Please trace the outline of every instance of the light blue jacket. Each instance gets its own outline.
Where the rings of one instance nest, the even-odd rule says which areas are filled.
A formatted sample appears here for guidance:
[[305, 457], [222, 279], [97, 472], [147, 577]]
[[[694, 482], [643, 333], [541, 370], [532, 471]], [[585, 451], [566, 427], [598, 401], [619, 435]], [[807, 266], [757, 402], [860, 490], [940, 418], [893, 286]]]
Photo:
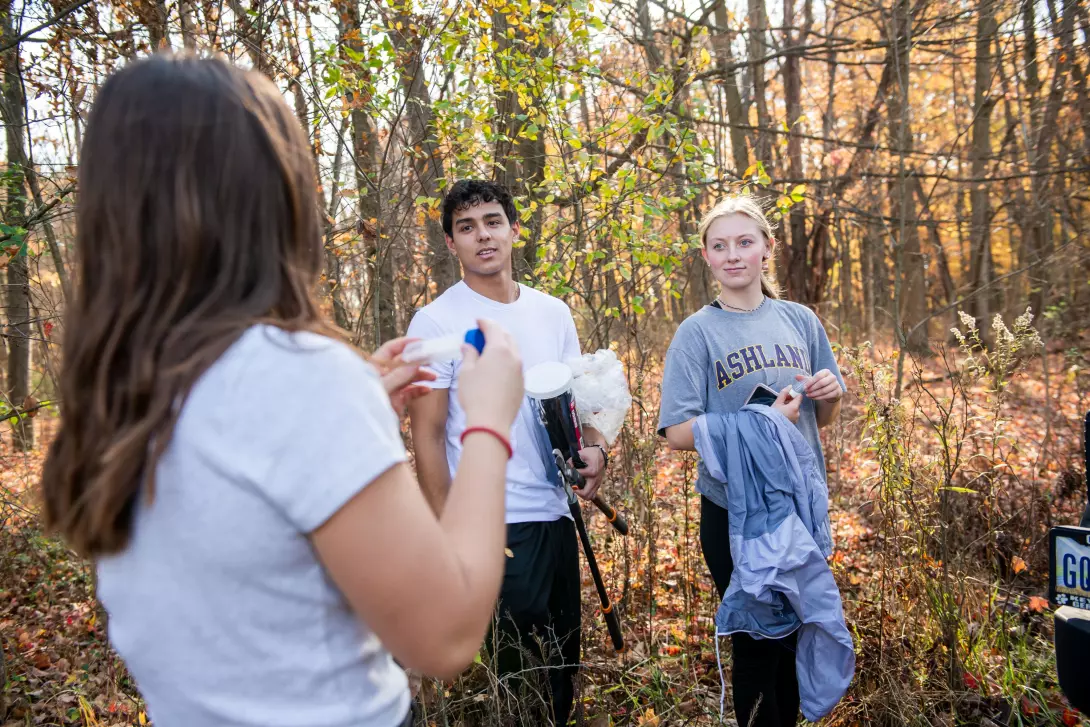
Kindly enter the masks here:
[[730, 533], [729, 541], [734, 567], [729, 586], [716, 615], [717, 637], [740, 631], [762, 638], [781, 638], [799, 629], [796, 658], [801, 707], [806, 720], [815, 721], [829, 713], [846, 692], [854, 673], [855, 657], [852, 639], [845, 623], [840, 595], [826, 559], [833, 552], [828, 513], [828, 492], [824, 475], [811, 448], [796, 427], [779, 412], [767, 406], [750, 405], [733, 414], [705, 414], [696, 419], [693, 429], [696, 448], [712, 476], [726, 484]]

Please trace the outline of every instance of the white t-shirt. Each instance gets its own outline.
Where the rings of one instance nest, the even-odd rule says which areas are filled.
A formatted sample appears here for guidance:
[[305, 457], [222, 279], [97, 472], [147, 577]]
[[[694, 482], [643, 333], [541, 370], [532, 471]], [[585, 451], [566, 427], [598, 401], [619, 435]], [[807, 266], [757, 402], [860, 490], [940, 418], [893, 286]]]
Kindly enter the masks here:
[[406, 678], [376, 636], [356, 617], [319, 562], [307, 536], [385, 470], [407, 459], [395, 414], [375, 370], [346, 345], [312, 333], [289, 333], [263, 324], [250, 329], [200, 377], [185, 402], [170, 444], [157, 466], [153, 501], [142, 498], [136, 511], [131, 542], [123, 552], [98, 560], [98, 594], [109, 614], [109, 637], [135, 678], [157, 727], [252, 726], [332, 727], [395, 726], [406, 717], [410, 701]]
[[[570, 360], [581, 355], [577, 332], [570, 309], [563, 301], [523, 285], [518, 298], [511, 304], [500, 303], [477, 293], [462, 280], [415, 314], [409, 326], [407, 336], [427, 339], [450, 334], [462, 334], [477, 326], [477, 319], [487, 318], [497, 322], [513, 335], [519, 347], [525, 371], [541, 362]], [[509, 461], [506, 472], [505, 519], [507, 523], [557, 520], [570, 515], [564, 492], [549, 480], [532, 428], [539, 426], [527, 398], [516, 418], [512, 433], [513, 456]], [[456, 382], [460, 361], [442, 363], [431, 366], [438, 378], [430, 386], [449, 389], [446, 450], [452, 477], [456, 469], [462, 450], [459, 438], [465, 427], [465, 414], [458, 397]]]

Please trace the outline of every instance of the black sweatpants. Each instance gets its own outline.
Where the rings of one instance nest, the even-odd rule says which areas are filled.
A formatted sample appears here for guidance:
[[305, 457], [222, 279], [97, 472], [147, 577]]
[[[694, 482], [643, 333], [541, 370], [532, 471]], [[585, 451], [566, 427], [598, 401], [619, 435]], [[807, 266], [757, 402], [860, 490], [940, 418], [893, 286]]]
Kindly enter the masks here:
[[[513, 557], [508, 556], [494, 625], [488, 640], [489, 651], [495, 655], [500, 678], [505, 679], [509, 689], [517, 696], [525, 688], [543, 696], [549, 705], [550, 717], [555, 725], [565, 725], [572, 710], [574, 695], [574, 679], [579, 667], [581, 615], [580, 598], [581, 583], [579, 567], [577, 536], [573, 522], [566, 517], [556, 521], [515, 523], [507, 525], [507, 546]], [[538, 699], [520, 700], [522, 710], [534, 709]], [[542, 673], [542, 665], [549, 676], [547, 680], [534, 678]]]
[[[736, 717], [739, 727], [793, 727], [797, 724], [800, 702], [795, 660], [797, 631], [782, 639], [758, 639], [744, 633], [731, 634], [733, 660], [732, 671], [732, 688]], [[733, 569], [733, 563], [729, 545], [729, 512], [702, 496], [701, 505], [700, 540], [705, 560], [721, 598], [726, 592]]]

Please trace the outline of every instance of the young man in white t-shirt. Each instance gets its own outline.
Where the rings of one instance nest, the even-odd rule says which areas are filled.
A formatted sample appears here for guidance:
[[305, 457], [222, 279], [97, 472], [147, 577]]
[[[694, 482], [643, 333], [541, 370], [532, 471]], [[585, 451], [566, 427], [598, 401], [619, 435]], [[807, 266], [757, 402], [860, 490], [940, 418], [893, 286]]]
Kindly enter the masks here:
[[[573, 683], [580, 659], [580, 578], [577, 539], [564, 491], [552, 483], [535, 438], [536, 417], [526, 401], [512, 429], [514, 454], [507, 467], [506, 500], [507, 546], [510, 551], [497, 609], [498, 625], [489, 642], [496, 655], [500, 677], [534, 672], [534, 665], [522, 662], [525, 650], [547, 663], [554, 724], [566, 724], [573, 703]], [[466, 180], [454, 184], [443, 201], [442, 220], [448, 248], [461, 263], [464, 278], [414, 315], [407, 336], [427, 339], [449, 334], [463, 334], [484, 317], [497, 322], [515, 337], [526, 369], [545, 361], [564, 361], [581, 356], [574, 320], [565, 302], [513, 281], [512, 248], [521, 231], [511, 196], [505, 188], [490, 182]], [[432, 366], [438, 378], [428, 384], [434, 391], [411, 402], [409, 411], [419, 481], [435, 511], [440, 513], [461, 452], [459, 438], [466, 422], [456, 394], [458, 362], [446, 362]], [[587, 484], [577, 493], [588, 500], [596, 494], [606, 463], [604, 440], [596, 430], [583, 428], [587, 447], [580, 452]], [[546, 643], [545, 655], [538, 646], [538, 639]]]

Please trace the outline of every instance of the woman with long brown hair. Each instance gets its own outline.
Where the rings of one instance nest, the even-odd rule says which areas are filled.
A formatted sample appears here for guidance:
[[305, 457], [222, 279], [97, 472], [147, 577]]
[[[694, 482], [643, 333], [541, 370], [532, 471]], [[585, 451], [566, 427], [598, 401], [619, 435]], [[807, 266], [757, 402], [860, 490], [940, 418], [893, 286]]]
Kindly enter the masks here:
[[439, 677], [456, 674], [477, 654], [498, 592], [504, 561], [503, 492], [511, 424], [522, 399], [521, 363], [511, 339], [486, 321], [484, 353], [467, 350], [458, 388], [469, 420], [463, 458], [441, 516], [434, 517], [409, 471], [394, 408], [416, 394], [427, 373], [398, 361], [404, 339], [385, 345], [368, 362], [341, 341], [322, 316], [313, 297], [323, 256], [314, 170], [305, 135], [272, 82], [218, 60], [157, 56], [131, 64], [104, 83], [92, 110], [82, 151], [77, 236], [77, 292], [67, 312], [61, 389], [64, 417], [43, 471], [44, 517], [75, 549], [97, 561], [99, 597], [110, 614], [109, 638], [130, 667], [157, 725], [399, 725], [407, 722], [409, 695], [403, 672], [394, 661]]

